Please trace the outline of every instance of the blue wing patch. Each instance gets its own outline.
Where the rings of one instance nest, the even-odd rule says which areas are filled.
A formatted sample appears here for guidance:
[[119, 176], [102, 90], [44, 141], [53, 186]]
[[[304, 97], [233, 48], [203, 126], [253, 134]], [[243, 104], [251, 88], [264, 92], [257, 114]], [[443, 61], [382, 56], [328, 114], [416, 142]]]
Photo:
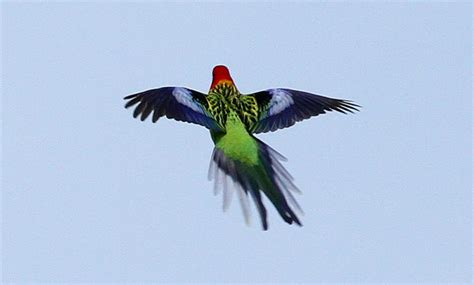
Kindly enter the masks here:
[[137, 104], [133, 114], [136, 119], [140, 114], [140, 118], [143, 122], [152, 112], [152, 122], [156, 122], [162, 116], [180, 121], [198, 124], [212, 130], [220, 130], [222, 129], [212, 116], [206, 111], [207, 105], [206, 95], [190, 89], [182, 87], [161, 87], [163, 88], [153, 89], [130, 95], [124, 98], [127, 102], [124, 108], [128, 108]]
[[258, 121], [251, 130], [254, 133], [259, 133], [271, 131], [275, 131], [279, 129], [290, 127], [299, 121], [331, 111], [335, 111], [343, 113], [352, 113], [357, 110], [360, 106], [348, 100], [336, 99], [322, 96], [301, 91], [281, 88], [276, 88], [251, 94], [248, 96], [254, 96], [258, 104], [261, 111], [260, 117]]

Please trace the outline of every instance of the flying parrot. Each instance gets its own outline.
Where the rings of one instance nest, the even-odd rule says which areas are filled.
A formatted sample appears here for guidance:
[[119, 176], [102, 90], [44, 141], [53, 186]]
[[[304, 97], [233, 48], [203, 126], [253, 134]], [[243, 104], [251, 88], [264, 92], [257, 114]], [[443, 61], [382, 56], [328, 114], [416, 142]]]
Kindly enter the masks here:
[[223, 187], [223, 209], [227, 209], [230, 203], [233, 190], [237, 191], [247, 225], [250, 216], [249, 196], [253, 199], [260, 217], [263, 230], [268, 230], [267, 212], [262, 199], [263, 194], [272, 203], [283, 220], [289, 224], [303, 225], [294, 211], [303, 212], [291, 192], [300, 193], [291, 176], [281, 163], [286, 158], [257, 138], [255, 134], [267, 132], [289, 127], [299, 121], [331, 111], [345, 113], [357, 111], [360, 106], [348, 100], [335, 99], [300, 91], [283, 88], [275, 88], [250, 94], [240, 94], [226, 66], [219, 65], [214, 67], [212, 81], [208, 95], [185, 87], [161, 87], [126, 96], [125, 109], [137, 105], [133, 113], [133, 117], [139, 117], [143, 121], [152, 114], [152, 122], [156, 122], [162, 116], [179, 121], [197, 124], [209, 129], [214, 145], [209, 171], [209, 180], [215, 179], [214, 190], [216, 195]]

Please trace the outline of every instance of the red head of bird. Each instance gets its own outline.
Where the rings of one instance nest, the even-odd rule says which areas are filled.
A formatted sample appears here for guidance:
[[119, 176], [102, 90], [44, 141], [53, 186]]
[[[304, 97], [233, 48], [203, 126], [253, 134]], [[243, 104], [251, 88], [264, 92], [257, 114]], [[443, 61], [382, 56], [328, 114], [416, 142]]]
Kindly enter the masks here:
[[223, 65], [218, 65], [214, 67], [213, 72], [213, 78], [212, 83], [210, 89], [212, 89], [217, 85], [221, 83], [226, 83], [230, 84], [235, 85], [232, 78], [231, 79], [230, 73], [227, 67]]

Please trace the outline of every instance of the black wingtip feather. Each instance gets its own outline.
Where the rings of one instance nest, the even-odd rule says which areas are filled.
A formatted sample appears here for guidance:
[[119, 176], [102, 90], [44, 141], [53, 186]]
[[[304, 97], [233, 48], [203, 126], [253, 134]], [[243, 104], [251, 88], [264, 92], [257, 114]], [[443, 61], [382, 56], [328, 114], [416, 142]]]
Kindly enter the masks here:
[[153, 109], [153, 106], [150, 104], [148, 104], [144, 109], [141, 114], [140, 120], [142, 121], [147, 120], [145, 119], [149, 116]]
[[147, 106], [147, 102], [141, 101], [140, 103], [135, 109], [133, 113], [133, 117], [136, 118], [139, 116], [146, 107]]
[[141, 97], [136, 96], [135, 98], [135, 95], [132, 95], [132, 97], [128, 96], [124, 98], [130, 97], [126, 100], [130, 99], [132, 100], [128, 101], [125, 105], [125, 108], [128, 108], [136, 104], [141, 101]]
[[342, 102], [341, 106], [345, 107], [346, 108], [352, 113], [354, 113], [354, 111], [360, 111], [359, 109], [363, 107], [359, 105], [350, 100], [342, 100]]
[[132, 98], [137, 96], [139, 94], [133, 94], [129, 95], [123, 98], [124, 100], [128, 100]]
[[155, 109], [152, 116], [152, 122], [155, 123], [159, 120], [160, 116], [160, 114], [158, 110], [156, 109]]

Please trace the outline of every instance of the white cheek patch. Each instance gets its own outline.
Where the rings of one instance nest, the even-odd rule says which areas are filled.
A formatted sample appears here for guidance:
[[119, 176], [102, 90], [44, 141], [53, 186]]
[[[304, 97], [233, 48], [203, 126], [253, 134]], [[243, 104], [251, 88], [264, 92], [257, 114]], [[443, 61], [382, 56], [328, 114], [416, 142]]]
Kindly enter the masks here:
[[199, 105], [194, 102], [192, 96], [191, 91], [185, 88], [176, 87], [175, 89], [174, 87], [172, 94], [177, 101], [179, 103], [188, 107], [194, 111], [201, 113], [203, 113], [203, 112]]
[[272, 96], [272, 98], [270, 101], [269, 116], [277, 114], [281, 112], [290, 106], [294, 104], [293, 98], [292, 97], [290, 93], [284, 90], [280, 89], [274, 89], [269, 91]]

